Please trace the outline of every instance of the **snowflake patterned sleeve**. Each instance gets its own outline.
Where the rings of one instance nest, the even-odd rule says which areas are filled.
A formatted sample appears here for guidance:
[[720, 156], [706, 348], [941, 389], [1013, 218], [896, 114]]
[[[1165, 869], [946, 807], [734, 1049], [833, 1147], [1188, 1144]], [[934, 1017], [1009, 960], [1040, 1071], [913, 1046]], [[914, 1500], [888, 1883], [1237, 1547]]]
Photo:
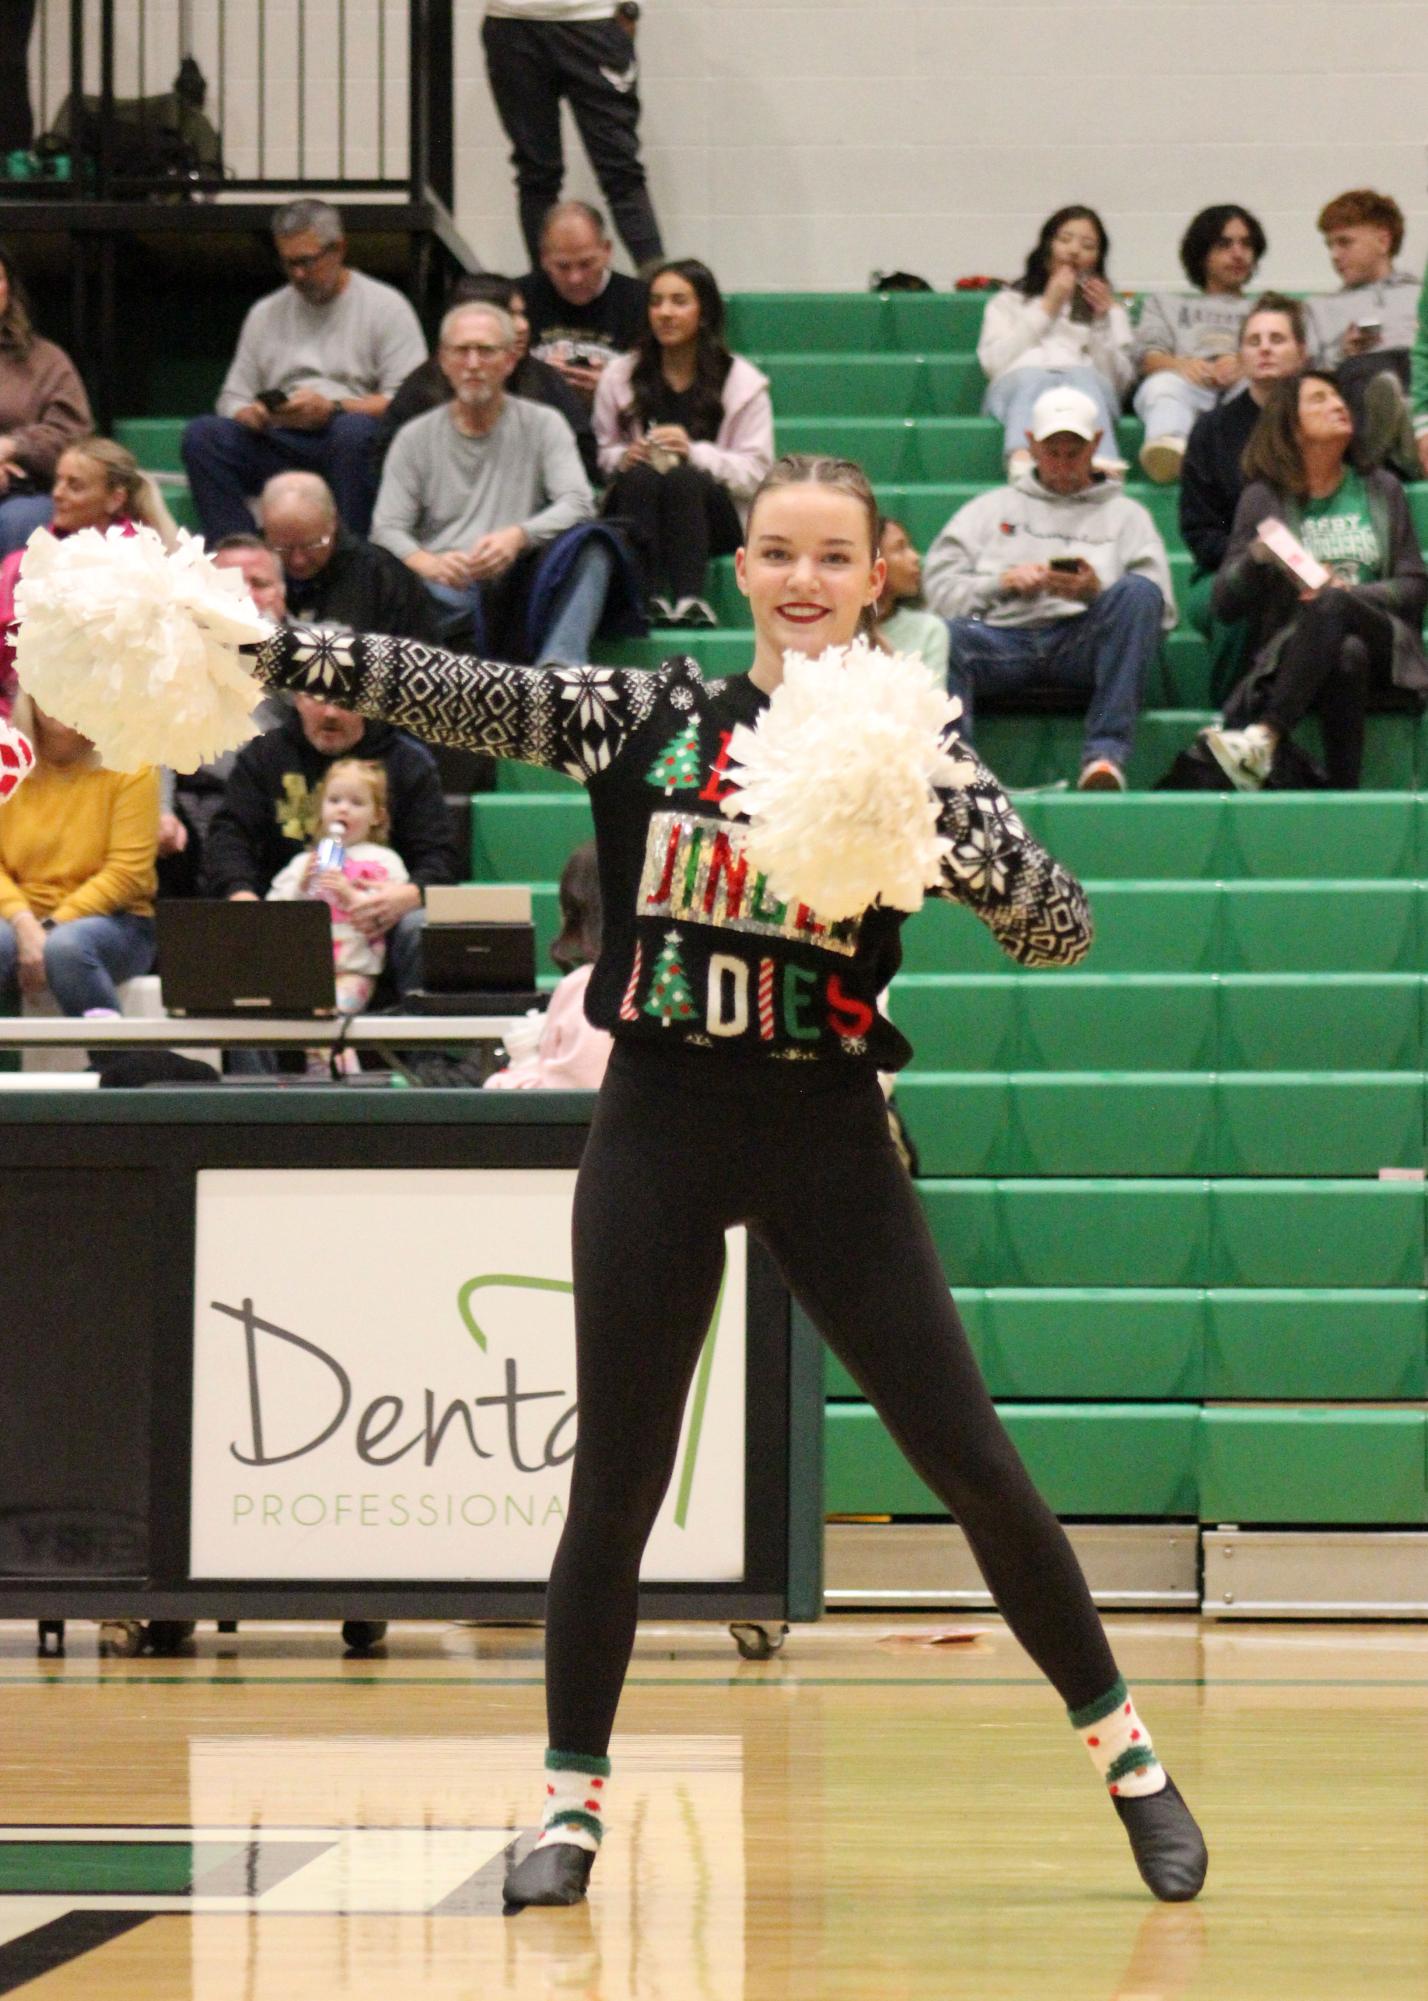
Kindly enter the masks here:
[[529, 668], [474, 659], [408, 639], [297, 625], [280, 629], [253, 655], [253, 672], [268, 685], [302, 693], [405, 728], [426, 740], [564, 771], [583, 782], [608, 766], [627, 738], [655, 708], [664, 674], [602, 666]]
[[932, 892], [965, 905], [988, 927], [1003, 950], [1024, 967], [1072, 966], [1087, 955], [1094, 935], [1090, 908], [1081, 884], [1032, 838], [992, 774], [965, 742], [949, 731], [943, 747], [962, 764], [966, 775], [957, 786], [938, 790], [942, 805], [938, 830], [951, 841], [940, 888]]

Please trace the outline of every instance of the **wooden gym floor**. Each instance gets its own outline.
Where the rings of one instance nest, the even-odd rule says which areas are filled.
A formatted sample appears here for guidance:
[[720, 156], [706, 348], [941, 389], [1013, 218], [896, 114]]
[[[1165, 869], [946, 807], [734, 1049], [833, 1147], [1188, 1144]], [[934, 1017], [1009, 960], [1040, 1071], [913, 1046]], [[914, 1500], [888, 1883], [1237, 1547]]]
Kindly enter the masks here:
[[37, 1660], [33, 1626], [0, 1625], [0, 1991], [39, 2001], [327, 2001], [487, 2001], [572, 1995], [602, 2001], [1186, 2001], [1339, 2001], [1428, 1995], [1428, 1628], [1244, 1627], [1130, 1616], [1111, 1620], [1113, 1642], [1169, 1765], [1205, 1824], [1213, 1858], [1206, 1893], [1193, 1907], [1157, 1907], [1138, 1884], [1120, 1828], [1049, 1692], [1003, 1629], [986, 1619], [957, 1623], [970, 1642], [934, 1643], [948, 1620], [842, 1617], [795, 1631], [780, 1658], [743, 1663], [721, 1628], [645, 1626], [620, 1719], [608, 1836], [587, 1907], [502, 1918], [499, 1891], [505, 1846], [534, 1816], [543, 1735], [538, 1631], [394, 1626], [384, 1660], [341, 1660], [333, 1627], [252, 1627], [229, 1639], [203, 1627], [188, 1659], [100, 1660], [93, 1626], [72, 1626], [65, 1660]]

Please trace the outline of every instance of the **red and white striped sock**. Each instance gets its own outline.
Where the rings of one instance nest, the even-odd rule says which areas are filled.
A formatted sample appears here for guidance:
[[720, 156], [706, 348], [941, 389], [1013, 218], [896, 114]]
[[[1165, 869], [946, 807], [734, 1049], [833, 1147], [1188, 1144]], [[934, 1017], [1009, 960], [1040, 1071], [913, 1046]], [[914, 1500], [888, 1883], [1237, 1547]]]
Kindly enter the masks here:
[[1139, 1717], [1124, 1681], [1120, 1676], [1103, 1697], [1085, 1707], [1068, 1711], [1070, 1719], [1084, 1743], [1098, 1772], [1114, 1798], [1137, 1798], [1159, 1793], [1168, 1778], [1155, 1753], [1148, 1729]]
[[598, 1850], [603, 1832], [603, 1808], [611, 1770], [609, 1758], [559, 1752], [550, 1748], [545, 1755], [546, 1796], [542, 1832], [535, 1847], [562, 1841], [594, 1853]]

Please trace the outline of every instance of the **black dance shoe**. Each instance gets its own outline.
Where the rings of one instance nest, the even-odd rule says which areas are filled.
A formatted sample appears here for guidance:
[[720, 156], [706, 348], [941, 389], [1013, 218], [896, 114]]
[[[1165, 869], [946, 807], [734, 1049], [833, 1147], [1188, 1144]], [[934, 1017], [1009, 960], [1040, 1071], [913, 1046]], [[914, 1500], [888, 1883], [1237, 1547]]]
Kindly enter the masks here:
[[533, 1848], [521, 1861], [509, 1869], [504, 1882], [505, 1914], [511, 1914], [527, 1906], [571, 1906], [584, 1899], [595, 1856], [593, 1851], [566, 1841], [557, 1841]]
[[1156, 1794], [1132, 1798], [1114, 1797], [1112, 1801], [1128, 1835], [1135, 1860], [1143, 1880], [1157, 1898], [1166, 1902], [1186, 1902], [1196, 1897], [1203, 1885], [1208, 1867], [1208, 1853], [1201, 1832], [1168, 1772], [1165, 1787]]

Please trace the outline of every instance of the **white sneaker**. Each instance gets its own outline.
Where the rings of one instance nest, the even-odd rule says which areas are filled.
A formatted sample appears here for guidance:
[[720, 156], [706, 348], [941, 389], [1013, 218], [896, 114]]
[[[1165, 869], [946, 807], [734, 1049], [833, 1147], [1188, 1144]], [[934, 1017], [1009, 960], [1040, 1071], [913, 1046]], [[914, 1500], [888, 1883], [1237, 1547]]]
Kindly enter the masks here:
[[1158, 484], [1169, 484], [1178, 480], [1188, 440], [1178, 436], [1162, 436], [1144, 441], [1139, 456], [1141, 467], [1151, 481]]
[[1261, 789], [1270, 774], [1276, 741], [1264, 725], [1252, 724], [1239, 731], [1212, 728], [1202, 732], [1203, 740], [1218, 764], [1237, 790], [1250, 791]]

